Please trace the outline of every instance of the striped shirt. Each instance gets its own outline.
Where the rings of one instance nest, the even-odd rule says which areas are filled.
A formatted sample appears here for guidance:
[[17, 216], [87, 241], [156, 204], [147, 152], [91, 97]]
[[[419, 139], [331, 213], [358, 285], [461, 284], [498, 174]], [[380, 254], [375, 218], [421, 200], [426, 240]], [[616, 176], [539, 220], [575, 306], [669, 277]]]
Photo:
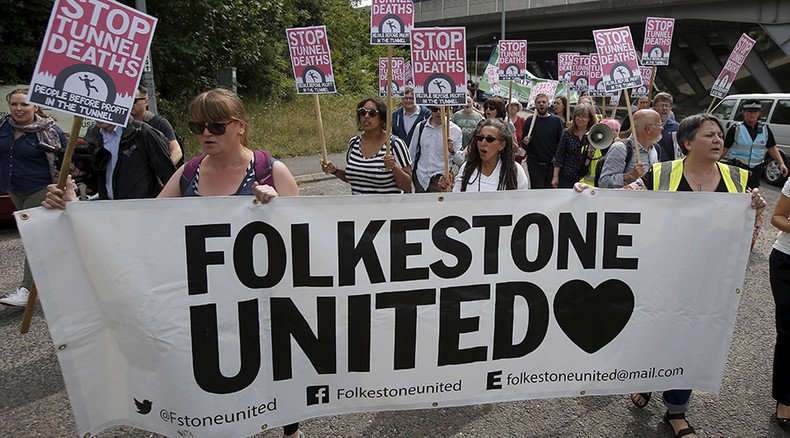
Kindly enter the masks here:
[[[354, 195], [365, 194], [402, 193], [402, 190], [398, 187], [393, 173], [385, 167], [383, 160], [386, 151], [384, 144], [372, 158], [365, 158], [360, 149], [361, 136], [356, 136], [349, 141], [346, 159], [347, 163], [345, 171], [345, 175]], [[391, 152], [398, 164], [402, 167], [411, 166], [411, 161], [408, 149], [403, 141], [395, 135], [391, 135]]]

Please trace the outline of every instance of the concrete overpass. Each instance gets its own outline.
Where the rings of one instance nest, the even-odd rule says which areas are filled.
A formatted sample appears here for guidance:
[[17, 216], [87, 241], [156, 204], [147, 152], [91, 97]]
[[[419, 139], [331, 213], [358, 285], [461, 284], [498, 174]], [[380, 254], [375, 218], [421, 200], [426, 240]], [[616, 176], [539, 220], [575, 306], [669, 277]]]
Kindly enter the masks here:
[[[790, 88], [790, 0], [504, 0], [506, 19], [506, 39], [528, 39], [528, 54], [531, 72], [543, 78], [556, 78], [556, 53], [562, 51], [595, 52], [592, 29], [629, 25], [639, 51], [641, 47], [645, 18], [649, 16], [676, 18], [676, 25], [669, 67], [657, 68], [657, 87], [671, 92], [680, 100], [686, 100], [689, 106], [705, 106], [709, 100], [709, 90], [741, 33], [746, 32], [759, 41], [741, 70], [730, 92], [787, 92]], [[429, 0], [415, 4], [415, 26], [465, 26], [467, 30], [467, 58], [471, 65], [477, 48], [481, 62], [488, 58], [492, 45], [499, 40], [502, 0]]]

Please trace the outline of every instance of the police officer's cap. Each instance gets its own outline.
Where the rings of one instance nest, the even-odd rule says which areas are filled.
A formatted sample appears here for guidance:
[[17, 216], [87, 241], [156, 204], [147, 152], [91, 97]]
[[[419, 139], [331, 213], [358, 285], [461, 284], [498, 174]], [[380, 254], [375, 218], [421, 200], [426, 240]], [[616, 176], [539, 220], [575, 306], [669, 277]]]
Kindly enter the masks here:
[[742, 110], [747, 111], [761, 111], [762, 107], [762, 105], [760, 101], [756, 99], [747, 99], [749, 100], [745, 100], [742, 106]]

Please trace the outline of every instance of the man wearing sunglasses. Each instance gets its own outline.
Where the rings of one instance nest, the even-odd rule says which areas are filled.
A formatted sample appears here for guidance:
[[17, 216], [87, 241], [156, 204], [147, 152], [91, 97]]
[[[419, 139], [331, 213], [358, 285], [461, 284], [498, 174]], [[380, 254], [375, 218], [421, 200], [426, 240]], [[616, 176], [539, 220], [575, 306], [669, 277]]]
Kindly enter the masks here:
[[403, 106], [392, 113], [392, 133], [402, 139], [408, 145], [410, 144], [417, 124], [421, 121], [428, 119], [431, 115], [430, 109], [415, 104], [413, 88], [406, 87], [401, 101]]
[[788, 170], [776, 145], [774, 136], [769, 126], [760, 121], [762, 106], [761, 100], [756, 99], [750, 99], [744, 101], [741, 107], [743, 118], [743, 122], [735, 124], [728, 129], [724, 142], [724, 160], [731, 164], [751, 171], [747, 184], [748, 188], [758, 188], [764, 172], [766, 151], [779, 165], [782, 176], [788, 176]]
[[[412, 178], [416, 193], [431, 192], [442, 192], [439, 182], [445, 171], [444, 162], [443, 139], [443, 122], [439, 107], [430, 106], [431, 117], [427, 120], [420, 122], [417, 127], [417, 134], [413, 136], [409, 149], [410, 156], [412, 160]], [[462, 143], [463, 134], [461, 128], [453, 122], [449, 122], [448, 151], [451, 163], [460, 166], [464, 161], [464, 155], [457, 150]]]
[[170, 148], [170, 153], [172, 161], [177, 167], [183, 164], [183, 148], [181, 144], [183, 140], [179, 141], [178, 136], [170, 123], [167, 119], [148, 110], [149, 101], [147, 88], [141, 84], [135, 92], [134, 104], [131, 109], [131, 116], [136, 120], [146, 123], [163, 134], [168, 141]]
[[109, 163], [105, 169], [98, 171], [96, 184], [100, 199], [135, 199], [156, 197], [175, 171], [175, 166], [170, 156], [170, 147], [167, 140], [162, 133], [145, 123], [131, 118], [125, 127], [99, 122], [88, 130], [84, 138], [88, 144], [108, 151], [110, 156]]

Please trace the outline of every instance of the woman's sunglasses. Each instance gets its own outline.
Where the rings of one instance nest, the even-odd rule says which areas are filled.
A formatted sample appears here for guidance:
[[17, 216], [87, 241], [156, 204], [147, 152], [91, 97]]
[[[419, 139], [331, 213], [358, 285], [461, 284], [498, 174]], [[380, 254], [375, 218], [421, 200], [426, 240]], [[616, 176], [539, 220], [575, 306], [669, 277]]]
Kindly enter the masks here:
[[190, 131], [197, 135], [203, 134], [204, 130], [208, 129], [209, 133], [216, 135], [223, 135], [226, 131], [226, 126], [234, 121], [230, 121], [228, 122], [211, 122], [207, 123], [199, 122], [189, 122], [188, 124]]
[[489, 143], [492, 143], [498, 140], [502, 140], [500, 138], [489, 135], [487, 136], [479, 135], [475, 135], [475, 139], [480, 142], [484, 141], [484, 140]]
[[379, 115], [380, 113], [377, 109], [373, 108], [374, 109], [363, 108], [365, 107], [361, 107], [357, 109], [357, 113], [358, 117], [362, 117], [366, 114], [370, 116], [371, 117], [375, 117]]
[[487, 110], [497, 110], [497, 107], [493, 105], [487, 105], [489, 106], [484, 106], [484, 109]]
[[428, 109], [433, 112], [439, 112], [440, 110], [440, 108], [435, 106], [429, 106]]

